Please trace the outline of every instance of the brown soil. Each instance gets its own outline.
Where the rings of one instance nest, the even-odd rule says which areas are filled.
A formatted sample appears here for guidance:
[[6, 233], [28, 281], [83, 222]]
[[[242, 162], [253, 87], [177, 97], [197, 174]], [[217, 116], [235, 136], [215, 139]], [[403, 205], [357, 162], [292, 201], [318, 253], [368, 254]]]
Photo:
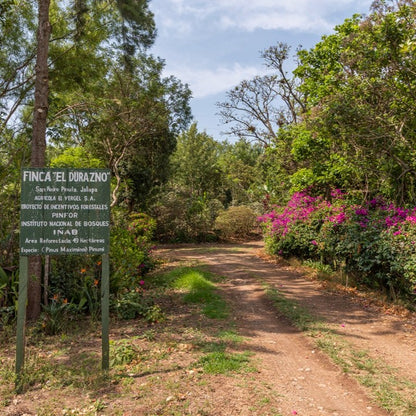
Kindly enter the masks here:
[[[295, 328], [279, 314], [266, 294], [262, 284], [267, 284], [276, 288], [287, 297], [298, 302], [313, 314], [323, 319], [354, 348], [367, 351], [371, 357], [381, 359], [394, 368], [396, 376], [416, 383], [416, 318], [410, 314], [400, 314], [397, 310], [375, 305], [369, 298], [359, 296], [353, 291], [334, 290], [324, 283], [308, 278], [288, 267], [284, 267], [267, 260], [262, 252], [262, 243], [254, 243], [230, 245], [176, 246], [160, 248], [157, 253], [165, 259], [166, 265], [191, 264], [204, 264], [211, 271], [227, 278], [217, 286], [231, 308], [230, 321], [214, 320], [201, 316], [197, 308], [183, 304], [174, 294], [162, 304], [168, 312], [168, 320], [149, 329], [140, 322], [116, 323], [110, 335], [113, 340], [130, 338], [136, 340], [138, 348], [146, 358], [133, 363], [127, 373], [108, 385], [98, 387], [96, 391], [65, 388], [60, 392], [43, 388], [30, 390], [23, 395], [11, 397], [4, 408], [0, 407], [0, 414], [19, 416], [24, 414], [41, 416], [58, 415], [185, 415], [216, 416], [245, 415], [272, 416], [289, 415], [312, 416], [329, 415], [334, 416], [367, 415], [378, 416], [404, 413], [388, 413], [376, 404], [371, 392], [361, 385], [350, 375], [345, 373], [314, 345], [314, 340]], [[196, 363], [202, 353], [198, 345], [209, 340], [222, 329], [227, 329], [231, 327], [244, 338], [243, 342], [229, 347], [235, 352], [250, 351], [255, 371], [226, 375], [204, 374]], [[92, 413], [85, 409], [98, 399], [105, 405], [102, 410]], [[39, 403], [54, 403], [55, 409], [47, 413], [46, 406]], [[89, 340], [88, 348], [93, 342], [99, 348], [99, 337]], [[140, 336], [147, 332], [152, 331], [153, 340]], [[409, 410], [405, 415], [416, 415]], [[72, 410], [65, 413], [64, 408]]]

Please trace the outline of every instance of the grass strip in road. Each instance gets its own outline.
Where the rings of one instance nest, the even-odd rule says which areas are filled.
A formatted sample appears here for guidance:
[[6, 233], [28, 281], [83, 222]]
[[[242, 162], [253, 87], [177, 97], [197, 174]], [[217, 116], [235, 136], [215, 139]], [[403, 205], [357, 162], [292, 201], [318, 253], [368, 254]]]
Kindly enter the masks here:
[[[209, 318], [220, 319], [224, 319], [228, 317], [229, 313], [229, 309], [226, 303], [216, 291], [216, 287], [214, 283], [224, 279], [201, 268], [189, 267], [181, 267], [173, 270], [167, 273], [163, 280], [171, 282], [168, 285], [173, 288], [184, 292], [183, 300], [187, 303], [202, 304], [202, 313]], [[202, 368], [203, 372], [207, 374], [222, 374], [248, 372], [255, 371], [250, 364], [250, 358], [251, 354], [248, 352], [236, 353], [227, 351], [227, 345], [241, 342], [242, 338], [238, 336], [234, 331], [221, 331], [218, 335], [220, 342], [209, 343], [203, 347], [205, 353], [198, 361], [196, 365]]]
[[396, 416], [407, 416], [416, 415], [416, 400], [414, 394], [416, 384], [406, 379], [397, 376], [397, 370], [389, 366], [379, 358], [374, 358], [366, 351], [358, 350], [354, 347], [330, 325], [322, 320], [312, 315], [308, 310], [297, 302], [289, 298], [275, 288], [268, 285], [263, 285], [268, 296], [273, 302], [278, 311], [296, 327], [308, 336], [314, 339], [315, 345], [322, 351], [331, 358], [333, 362], [345, 372], [351, 375], [358, 380], [360, 384], [368, 388], [378, 405]]
[[226, 303], [216, 291], [215, 283], [223, 280], [223, 278], [207, 271], [200, 267], [179, 267], [165, 273], [157, 278], [158, 282], [174, 289], [181, 290], [184, 294], [183, 299], [186, 303], [202, 305], [202, 313], [209, 318], [216, 319], [224, 319], [228, 317], [229, 311]]

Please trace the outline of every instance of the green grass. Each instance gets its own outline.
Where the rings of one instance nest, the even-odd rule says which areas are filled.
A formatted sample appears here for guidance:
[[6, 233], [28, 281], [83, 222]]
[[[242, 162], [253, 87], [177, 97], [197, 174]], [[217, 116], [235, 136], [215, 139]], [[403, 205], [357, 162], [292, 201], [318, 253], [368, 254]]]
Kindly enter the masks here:
[[244, 341], [244, 337], [243, 337], [238, 334], [233, 330], [229, 329], [230, 330], [223, 330], [218, 333], [218, 336], [222, 341], [227, 342], [234, 344], [240, 343]]
[[[213, 274], [205, 270], [201, 267], [180, 267], [158, 276], [157, 281], [166, 287], [170, 287], [183, 293], [183, 300], [187, 303], [201, 305], [201, 312], [209, 318], [220, 319], [224, 319], [228, 317], [229, 311], [227, 304], [218, 293], [216, 289], [215, 283], [222, 281], [223, 277]], [[250, 353], [246, 352], [240, 353], [227, 352], [227, 346], [232, 346], [243, 341], [243, 338], [234, 331], [230, 330], [223, 330], [218, 333], [216, 341], [204, 342], [200, 342], [199, 347], [204, 354], [198, 361], [196, 365], [203, 368], [204, 373], [213, 374], [226, 374], [236, 372], [246, 372], [253, 371], [253, 367], [250, 366]]]
[[272, 287], [264, 285], [266, 292], [276, 307], [291, 323], [310, 337], [314, 339], [317, 347], [326, 354], [345, 372], [357, 379], [361, 384], [369, 389], [373, 397], [381, 407], [395, 415], [401, 415], [405, 416], [416, 415], [416, 400], [414, 396], [416, 384], [405, 379], [396, 377], [396, 370], [390, 367], [380, 359], [371, 357], [367, 351], [357, 350], [340, 335], [328, 324], [310, 314], [308, 310], [300, 305], [296, 301], [289, 299], [282, 293]]
[[253, 367], [249, 366], [250, 360], [250, 352], [236, 353], [228, 353], [224, 351], [215, 351], [209, 353], [205, 355], [199, 359], [198, 364], [202, 367], [204, 372], [210, 374], [227, 374], [231, 372], [247, 372], [254, 371]]
[[123, 366], [130, 363], [138, 357], [139, 351], [137, 347], [133, 344], [134, 338], [130, 339], [126, 339], [115, 341], [110, 340], [110, 358], [111, 356], [110, 364], [111, 368], [115, 366]]
[[197, 366], [203, 367], [202, 368], [205, 373], [214, 374], [245, 373], [255, 371], [254, 367], [250, 363], [250, 358], [252, 353], [246, 351], [241, 353], [227, 352], [227, 347], [232, 347], [243, 341], [243, 338], [231, 330], [225, 330], [218, 333], [216, 341], [206, 342], [200, 345], [201, 350], [205, 353], [197, 362]]
[[307, 331], [315, 328], [318, 322], [316, 318], [313, 317], [307, 309], [301, 306], [296, 302], [287, 298], [280, 292], [274, 288], [264, 285], [264, 287], [269, 298], [271, 298], [278, 310], [287, 318], [299, 329], [302, 331]]
[[206, 316], [213, 319], [224, 319], [228, 317], [229, 311], [226, 303], [216, 291], [215, 283], [223, 280], [224, 278], [211, 273], [202, 268], [190, 267], [180, 267], [158, 276], [153, 282], [155, 284], [164, 285], [180, 291], [184, 293], [183, 298], [186, 303], [202, 305], [202, 313]]

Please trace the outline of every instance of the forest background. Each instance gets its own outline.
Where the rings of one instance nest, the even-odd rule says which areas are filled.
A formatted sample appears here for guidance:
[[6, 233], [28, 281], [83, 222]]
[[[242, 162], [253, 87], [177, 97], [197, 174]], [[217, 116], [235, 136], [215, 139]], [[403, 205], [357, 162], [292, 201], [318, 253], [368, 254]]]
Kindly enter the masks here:
[[[269, 253], [285, 257], [295, 256], [344, 273], [360, 284], [383, 290], [390, 298], [400, 297], [413, 306], [416, 289], [416, 213], [415, 208], [416, 138], [416, 5], [412, 0], [375, 1], [367, 16], [355, 15], [341, 23], [310, 50], [291, 51], [284, 42], [266, 47], [261, 56], [270, 73], [240, 82], [217, 107], [232, 142], [219, 142], [199, 131], [188, 104], [193, 92], [176, 77], [163, 77], [164, 60], [148, 53], [156, 37], [156, 27], [147, 0], [56, 0], [50, 2], [47, 68], [48, 87], [45, 167], [110, 168], [112, 173], [111, 283], [112, 309], [122, 315], [140, 314], [153, 319], [157, 310], [144, 299], [142, 290], [147, 272], [155, 266], [151, 253], [154, 242], [201, 242], [250, 237], [258, 224], [262, 224]], [[0, 303], [3, 322], [14, 319], [18, 281], [20, 169], [30, 165], [33, 154], [38, 13], [45, 1], [5, 0], [0, 3]], [[99, 313], [99, 258], [67, 256], [48, 259], [47, 268], [42, 262], [42, 273], [49, 276], [42, 288], [42, 310], [46, 315], [70, 308], [73, 313]], [[295, 61], [295, 70], [290, 73], [285, 68]]]

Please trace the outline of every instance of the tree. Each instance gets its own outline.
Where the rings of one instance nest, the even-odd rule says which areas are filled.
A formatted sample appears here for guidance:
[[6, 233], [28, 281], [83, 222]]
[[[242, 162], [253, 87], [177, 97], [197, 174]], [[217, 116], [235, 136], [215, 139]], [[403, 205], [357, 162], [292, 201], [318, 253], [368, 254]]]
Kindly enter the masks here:
[[165, 184], [150, 208], [152, 214], [157, 220], [158, 227], [157, 232], [160, 239], [168, 241], [206, 241], [213, 237], [212, 227], [219, 210], [223, 208], [223, 204], [219, 200], [222, 196], [222, 177], [218, 158], [221, 150], [221, 145], [205, 132], [199, 132], [195, 122], [187, 130], [178, 135], [176, 148], [170, 159], [170, 174], [169, 181]]
[[25, 102], [28, 94], [33, 88], [33, 75], [34, 59], [36, 55], [36, 49], [34, 37], [30, 35], [36, 31], [35, 14], [35, 2], [19, 1], [5, 1], [0, 3], [0, 42], [1, 46], [0, 51], [0, 143], [3, 144], [6, 140], [10, 143], [13, 137], [10, 137], [11, 130], [18, 131], [19, 129], [15, 121], [17, 112]]
[[49, 39], [51, 31], [51, 26], [49, 20], [49, 10], [50, 0], [38, 0], [38, 20], [37, 43], [37, 52], [35, 68], [35, 84], [34, 99], [33, 122], [33, 131], [31, 147], [31, 167], [44, 167], [46, 155], [46, 131], [48, 111], [49, 83], [48, 55], [49, 43]]
[[245, 139], [241, 139], [234, 143], [225, 143], [222, 147], [218, 162], [222, 173], [222, 184], [224, 195], [224, 205], [238, 205], [254, 202], [265, 193], [260, 190], [262, 183], [262, 178], [259, 178], [259, 174], [260, 164], [264, 151], [263, 147], [258, 143], [253, 144]]
[[[373, 4], [372, 12], [367, 18], [355, 16], [337, 27], [334, 34], [326, 37], [311, 50], [300, 52], [300, 64], [295, 73], [303, 80], [302, 90], [308, 98], [309, 115], [307, 121], [312, 140], [302, 146], [298, 142], [297, 153], [301, 152], [314, 141], [324, 141], [333, 161], [328, 167], [333, 170], [342, 165], [350, 165], [354, 171], [339, 169], [340, 183], [370, 195], [379, 192], [399, 203], [414, 203], [416, 199], [415, 190], [416, 169], [415, 154], [416, 136], [415, 132], [416, 62], [414, 55], [416, 48], [414, 41], [416, 34], [416, 5], [409, 0], [390, 5], [382, 0]], [[317, 154], [316, 150], [303, 159], [312, 166], [316, 166]]]
[[176, 79], [172, 77], [166, 79], [160, 78], [163, 65], [162, 61], [142, 57], [140, 66], [136, 63], [134, 72], [128, 72], [115, 68], [108, 81], [104, 82], [104, 91], [101, 98], [88, 103], [85, 125], [81, 130], [85, 144], [96, 157], [104, 159], [111, 170], [116, 180], [112, 201], [113, 206], [123, 201], [128, 204], [130, 211], [134, 206], [143, 208], [151, 192], [167, 180], [169, 159], [176, 146], [176, 134], [187, 126], [190, 116], [189, 102], [190, 90]]
[[190, 198], [196, 198], [205, 195], [209, 197], [217, 197], [221, 182], [221, 175], [220, 168], [218, 164], [219, 149], [219, 144], [210, 136], [204, 132], [198, 132], [197, 124], [193, 123], [188, 131], [182, 133], [178, 138], [176, 150], [171, 159], [172, 169], [172, 176], [176, 185], [187, 190]]
[[[140, 180], [133, 181], [135, 162], [143, 164], [155, 174], [174, 148], [174, 136], [189, 120], [189, 90], [175, 79], [161, 79], [160, 75], [163, 64], [154, 60], [150, 65], [145, 53], [154, 40], [156, 33], [153, 15], [148, 8], [148, 0], [78, 0], [38, 1], [39, 48], [34, 47], [35, 14], [36, 7], [30, 2], [17, 0], [2, 2], [0, 20], [0, 39], [2, 43], [0, 70], [0, 143], [12, 154], [0, 154], [0, 179], [17, 171], [17, 161], [27, 160], [27, 155], [31, 152], [31, 165], [39, 167], [47, 163], [45, 152], [47, 135], [49, 145], [63, 152], [68, 146], [81, 145], [92, 148], [98, 137], [88, 136], [87, 133], [99, 133], [104, 141], [104, 122], [125, 117], [117, 126], [128, 127], [136, 140], [135, 145], [128, 148], [130, 158], [123, 160], [122, 173], [124, 182], [139, 184]], [[133, 105], [140, 115], [117, 103], [132, 104], [136, 96], [141, 101]], [[36, 277], [36, 289], [28, 291], [38, 300], [40, 288], [40, 278]], [[127, 87], [132, 78], [137, 88], [129, 98], [129, 91], [121, 89]], [[38, 316], [40, 302], [29, 300], [38, 309], [28, 313], [28, 318]], [[35, 266], [31, 265], [31, 275], [39, 276], [41, 265], [38, 261]], [[30, 146], [23, 133], [32, 133], [32, 152], [27, 151]], [[127, 80], [118, 90], [115, 86], [117, 77]], [[15, 194], [3, 187], [1, 193], [8, 197]], [[138, 160], [134, 152], [140, 152], [147, 157]], [[33, 114], [33, 123], [29, 126], [29, 113]], [[50, 29], [49, 20], [53, 27], [53, 34], [49, 39]], [[141, 65], [147, 66], [146, 71], [137, 68]], [[139, 120], [145, 124], [137, 130]], [[126, 128], [122, 137], [126, 139], [128, 132]], [[151, 179], [153, 185], [161, 176]], [[136, 145], [138, 136], [143, 146]], [[36, 50], [38, 54], [38, 62], [34, 61]], [[137, 82], [139, 72], [144, 78]], [[100, 108], [100, 98], [106, 105]], [[101, 130], [97, 127], [99, 122], [103, 122]], [[110, 101], [114, 107], [109, 111]], [[104, 117], [106, 110], [109, 117]]]
[[[35, 68], [35, 93], [33, 117], [33, 130], [31, 146], [31, 167], [44, 167], [46, 156], [46, 130], [48, 110], [49, 85], [48, 58], [49, 39], [51, 31], [51, 27], [49, 21], [49, 12], [50, 0], [38, 0], [38, 7], [37, 54]], [[29, 269], [27, 318], [30, 320], [38, 319], [41, 311], [41, 289], [42, 261], [41, 256], [31, 256], [29, 259]]]
[[298, 91], [296, 78], [289, 76], [284, 67], [286, 62], [289, 57], [290, 47], [282, 42], [269, 48], [261, 54], [267, 67], [274, 72], [270, 75], [258, 76], [251, 80], [245, 80], [227, 93], [227, 101], [216, 103], [220, 110], [220, 114], [225, 124], [231, 124], [227, 133], [238, 137], [256, 141], [267, 147], [276, 136], [279, 128], [288, 124], [297, 122], [305, 108], [303, 95]]
[[[110, 168], [116, 180], [116, 186], [113, 192], [113, 206], [122, 203], [127, 203], [129, 209], [145, 207], [147, 199], [157, 187], [167, 179], [167, 161], [175, 146], [176, 135], [188, 125], [191, 116], [189, 106], [190, 90], [174, 77], [162, 78], [163, 61], [147, 55], [147, 49], [152, 45], [155, 35], [153, 16], [147, 6], [148, 1], [138, 0], [116, 1], [118, 9], [109, 6], [115, 2], [100, 2], [101, 7], [94, 6], [94, 2], [90, 3], [87, 20], [82, 33], [72, 40], [74, 47], [68, 50], [67, 42], [58, 42], [52, 47], [53, 61], [52, 77], [55, 88], [53, 92], [54, 113], [51, 117], [50, 131], [54, 145], [60, 147], [65, 137], [65, 145], [86, 146]], [[72, 28], [59, 19], [61, 38], [66, 39], [65, 34]], [[112, 39], [110, 51], [108, 38]], [[80, 31], [73, 27], [73, 34]]]

